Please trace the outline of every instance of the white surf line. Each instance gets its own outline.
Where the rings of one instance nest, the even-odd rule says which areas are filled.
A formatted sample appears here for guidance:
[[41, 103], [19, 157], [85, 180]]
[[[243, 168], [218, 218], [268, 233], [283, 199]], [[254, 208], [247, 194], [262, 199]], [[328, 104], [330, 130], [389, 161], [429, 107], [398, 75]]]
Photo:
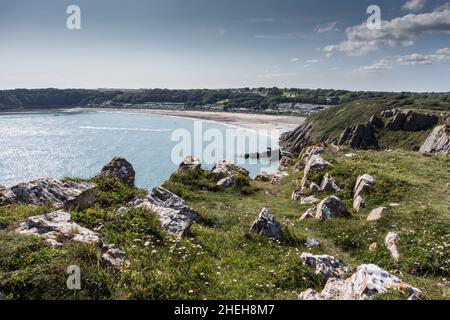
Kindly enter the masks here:
[[121, 131], [139, 131], [158, 132], [169, 132], [172, 130], [168, 129], [160, 129], [140, 128], [132, 128], [112, 127], [104, 127], [84, 126], [79, 126], [80, 129], [97, 130], [102, 130]]

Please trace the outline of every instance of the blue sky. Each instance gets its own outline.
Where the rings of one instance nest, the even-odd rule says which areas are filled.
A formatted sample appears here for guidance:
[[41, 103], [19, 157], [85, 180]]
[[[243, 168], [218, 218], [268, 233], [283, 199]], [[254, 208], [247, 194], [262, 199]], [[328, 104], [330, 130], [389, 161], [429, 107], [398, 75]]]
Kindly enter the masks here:
[[[0, 88], [42, 88], [47, 87], [70, 88], [214, 88], [274, 86], [287, 87], [401, 91], [450, 91], [450, 2], [446, 0], [387, 0], [383, 1], [347, 0], [133, 0], [126, 1], [108, 0], [18, 0], [12, 1], [0, 0]], [[81, 30], [67, 30], [66, 25], [66, 8], [73, 3], [81, 8]], [[369, 30], [365, 23], [369, 15], [365, 12], [371, 3], [381, 7], [382, 25], [381, 30]]]

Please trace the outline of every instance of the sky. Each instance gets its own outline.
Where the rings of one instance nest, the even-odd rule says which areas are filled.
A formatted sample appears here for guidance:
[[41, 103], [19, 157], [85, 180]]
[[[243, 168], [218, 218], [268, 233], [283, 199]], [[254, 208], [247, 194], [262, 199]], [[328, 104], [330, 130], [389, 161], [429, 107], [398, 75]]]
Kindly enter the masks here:
[[[450, 4], [449, 0], [254, 0], [38, 0], [0, 0], [0, 89], [25, 88], [226, 88], [248, 87], [322, 88], [387, 91], [450, 91]], [[70, 5], [77, 5], [81, 12], [81, 30], [69, 30], [66, 23], [70, 15], [65, 12]], [[367, 8], [371, 5], [378, 5], [381, 13], [380, 29], [369, 29]]]

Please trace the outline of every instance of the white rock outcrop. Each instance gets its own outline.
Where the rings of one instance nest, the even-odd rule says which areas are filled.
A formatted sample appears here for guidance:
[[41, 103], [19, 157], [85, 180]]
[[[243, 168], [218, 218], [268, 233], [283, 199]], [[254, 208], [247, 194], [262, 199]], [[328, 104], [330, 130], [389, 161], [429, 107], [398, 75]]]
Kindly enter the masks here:
[[72, 241], [92, 244], [98, 246], [102, 246], [102, 241], [98, 235], [98, 234], [73, 222], [69, 213], [62, 211], [57, 211], [46, 214], [30, 217], [23, 222], [16, 228], [15, 232], [22, 234], [35, 235], [45, 237], [50, 244], [54, 247], [60, 247], [64, 241]]
[[155, 187], [152, 191], [146, 198], [134, 200], [133, 207], [144, 209], [156, 213], [162, 228], [169, 234], [178, 237], [184, 236], [194, 221], [197, 219], [198, 215], [196, 211], [190, 207], [188, 205], [186, 201], [169, 191], [161, 187]]
[[368, 300], [380, 294], [396, 290], [404, 292], [412, 299], [420, 299], [424, 296], [420, 290], [406, 283], [377, 266], [372, 264], [363, 264], [357, 268], [357, 270], [352, 276], [345, 280], [334, 278], [329, 279], [321, 293], [311, 289], [306, 290], [299, 295], [299, 300]]
[[17, 203], [29, 205], [42, 206], [48, 205], [56, 209], [63, 209], [78, 208], [82, 210], [93, 206], [97, 190], [97, 187], [94, 183], [66, 181], [58, 179], [39, 179], [30, 182], [22, 183], [16, 185], [2, 190], [0, 194], [0, 203]]

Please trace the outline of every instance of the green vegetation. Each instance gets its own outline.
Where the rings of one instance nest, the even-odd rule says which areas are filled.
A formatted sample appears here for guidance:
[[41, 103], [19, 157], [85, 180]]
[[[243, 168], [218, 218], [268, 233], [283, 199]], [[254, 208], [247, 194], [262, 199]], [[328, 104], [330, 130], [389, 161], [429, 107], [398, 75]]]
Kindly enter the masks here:
[[[438, 115], [443, 123], [450, 120], [450, 100], [444, 96], [436, 97], [420, 97], [413, 99], [403, 96], [394, 97], [390, 96], [362, 100], [358, 100], [343, 104], [337, 107], [327, 109], [312, 115], [308, 118], [307, 123], [312, 123], [312, 128], [311, 137], [320, 140], [332, 138], [336, 141], [344, 130], [349, 126], [367, 123], [373, 115], [380, 117], [381, 111], [396, 109], [407, 111], [424, 112]], [[430, 133], [432, 129], [416, 132], [390, 131], [382, 129], [376, 129], [376, 134], [381, 149], [399, 148], [411, 151], [416, 148], [420, 147]]]
[[[344, 147], [340, 152], [330, 148], [323, 156], [333, 164], [329, 171], [344, 191], [337, 194], [351, 209], [352, 189], [358, 175], [365, 173], [373, 174], [377, 180], [374, 193], [367, 198], [367, 208], [357, 213], [351, 210], [353, 216], [321, 222], [314, 220], [299, 221], [299, 217], [311, 206], [291, 202], [290, 197], [302, 177], [302, 173], [293, 172], [279, 185], [272, 185], [268, 182], [242, 182], [238, 188], [222, 190], [215, 187], [216, 179], [206, 170], [193, 170], [172, 176], [165, 186], [189, 201], [190, 205], [198, 211], [201, 219], [192, 226], [188, 236], [178, 240], [166, 235], [161, 229], [155, 215], [141, 210], [129, 210], [120, 214], [115, 209], [126, 204], [133, 195], [139, 195], [142, 191], [127, 187], [116, 181], [97, 180], [100, 195], [94, 208], [70, 212], [74, 221], [90, 229], [103, 225], [100, 233], [106, 242], [113, 243], [126, 252], [129, 266], [116, 273], [108, 272], [102, 263], [100, 250], [91, 246], [67, 243], [61, 249], [50, 249], [41, 238], [17, 235], [12, 232], [19, 222], [29, 216], [47, 212], [50, 208], [33, 208], [22, 206], [0, 207], [0, 288], [8, 299], [72, 299], [296, 299], [298, 293], [308, 288], [321, 289], [326, 281], [301, 264], [298, 256], [305, 251], [334, 255], [353, 267], [363, 263], [374, 263], [398, 276], [405, 281], [423, 290], [428, 299], [450, 299], [449, 270], [450, 191], [446, 185], [450, 179], [450, 159], [446, 157], [430, 157], [402, 151], [381, 152], [355, 151], [356, 157], [348, 158], [343, 155], [349, 151]], [[278, 242], [248, 233], [249, 227], [263, 207], [268, 207], [282, 225], [286, 241]], [[82, 290], [70, 291], [65, 286], [67, 265], [80, 265], [82, 272]], [[393, 261], [383, 243], [384, 238], [389, 231], [396, 231], [401, 239], [399, 246], [401, 258], [397, 264]], [[371, 209], [381, 206], [389, 207], [389, 213], [378, 222], [367, 222], [366, 218]], [[323, 244], [319, 249], [305, 249], [304, 241], [309, 236], [314, 236]], [[390, 293], [377, 298], [382, 299], [394, 299], [405, 298], [400, 294]], [[379, 244], [376, 250], [370, 252], [368, 248], [373, 241]], [[321, 193], [318, 197], [323, 198], [329, 194]], [[391, 203], [399, 203], [397, 207], [390, 207]], [[241, 192], [250, 187], [252, 192]]]
[[23, 108], [61, 108], [90, 106], [117, 107], [132, 107], [138, 105], [142, 107], [149, 103], [180, 104], [180, 108], [196, 109], [205, 105], [215, 105], [226, 111], [231, 111], [245, 109], [255, 112], [261, 112], [267, 109], [276, 109], [279, 104], [286, 103], [306, 103], [326, 105], [335, 105], [360, 100], [367, 100], [375, 98], [396, 101], [400, 104], [406, 105], [412, 101], [422, 102], [429, 106], [435, 106], [438, 110], [442, 104], [450, 102], [450, 93], [428, 93], [424, 94], [410, 93], [366, 92], [355, 92], [343, 90], [321, 89], [312, 90], [308, 89], [252, 88], [242, 88], [240, 89], [213, 89], [178, 90], [160, 89], [124, 90], [97, 90], [67, 89], [63, 90], [55, 89], [37, 89], [33, 90], [21, 89], [0, 91], [0, 110]]

